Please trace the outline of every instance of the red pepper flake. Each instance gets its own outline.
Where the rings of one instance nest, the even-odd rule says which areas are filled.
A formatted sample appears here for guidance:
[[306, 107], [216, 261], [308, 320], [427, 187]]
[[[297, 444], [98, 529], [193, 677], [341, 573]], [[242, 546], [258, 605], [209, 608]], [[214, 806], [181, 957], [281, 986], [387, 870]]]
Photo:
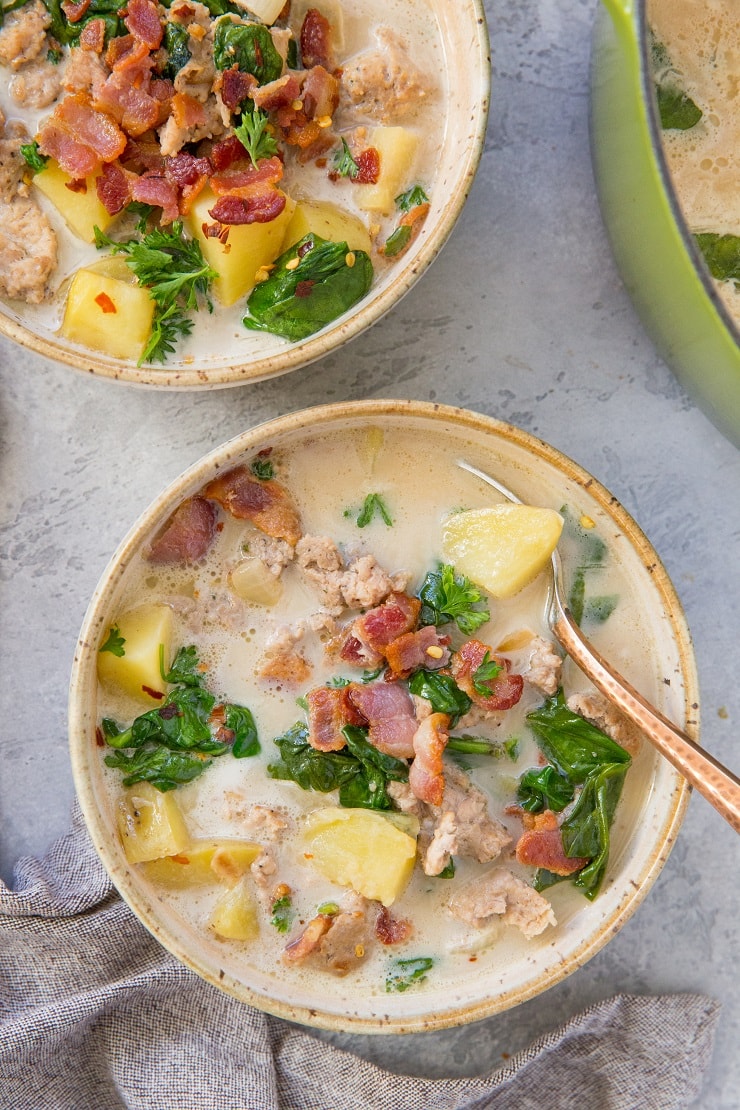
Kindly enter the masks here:
[[105, 743], [104, 736], [101, 728], [98, 726], [95, 731], [95, 735], [96, 743], [98, 747], [104, 747]]
[[82, 177], [81, 179], [74, 179], [65, 183], [65, 187], [71, 192], [81, 194], [86, 194], [87, 190], [87, 181]]
[[164, 698], [164, 694], [162, 691], [158, 691], [154, 690], [146, 685], [142, 684], [142, 690], [151, 697], [157, 700], [160, 700]]
[[369, 147], [358, 155], [355, 160], [357, 165], [357, 172], [352, 175], [352, 181], [359, 184], [376, 184], [379, 178], [381, 165], [380, 154], [378, 150], [373, 147]]
[[299, 298], [306, 298], [310, 296], [314, 280], [304, 280], [297, 283], [294, 295]]
[[100, 292], [94, 299], [104, 313], [107, 314], [116, 313], [117, 309], [114, 303], [109, 296], [104, 292]]

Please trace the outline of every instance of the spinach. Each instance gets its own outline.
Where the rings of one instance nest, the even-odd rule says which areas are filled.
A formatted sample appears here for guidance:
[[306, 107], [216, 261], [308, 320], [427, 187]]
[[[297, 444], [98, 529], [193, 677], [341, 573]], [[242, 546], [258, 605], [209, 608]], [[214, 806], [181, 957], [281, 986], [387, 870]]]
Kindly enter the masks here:
[[426, 973], [435, 965], [432, 957], [415, 957], [417, 958], [397, 959], [392, 962], [388, 976], [386, 980], [386, 992], [404, 992], [415, 983], [420, 983], [426, 980]]
[[190, 60], [192, 56], [189, 47], [189, 34], [185, 26], [169, 19], [165, 25], [165, 32], [163, 45], [167, 53], [167, 63], [162, 71], [162, 76], [173, 81], [177, 74]]
[[76, 45], [85, 26], [94, 19], [102, 19], [105, 25], [105, 42], [128, 32], [118, 12], [123, 6], [120, 0], [92, 0], [81, 19], [75, 22], [69, 22], [61, 6], [61, 0], [42, 0], [51, 18], [49, 34], [62, 45]]
[[12, 12], [22, 7], [28, 0], [12, 0], [8, 3], [5, 3], [0, 0], [0, 28], [3, 25], [5, 16]]
[[220, 70], [231, 68], [235, 63], [241, 71], [253, 75], [260, 85], [276, 80], [282, 73], [283, 61], [275, 46], [269, 30], [266, 26], [256, 23], [235, 23], [228, 19], [223, 19], [217, 24], [214, 36], [213, 54], [215, 67]]
[[602, 595], [591, 597], [585, 602], [583, 615], [586, 622], [599, 623], [605, 622], [611, 615], [619, 601], [618, 595], [612, 594], [610, 595]]
[[575, 787], [567, 778], [559, 774], [553, 764], [540, 768], [533, 768], [523, 773], [518, 781], [517, 798], [522, 808], [531, 813], [538, 813], [546, 809], [559, 812], [573, 800]]
[[[602, 599], [594, 599], [586, 602], [586, 576], [588, 571], [600, 568], [604, 564], [608, 551], [607, 547], [594, 528], [586, 528], [571, 512], [567, 506], [562, 506], [560, 512], [564, 519], [564, 535], [575, 545], [577, 562], [568, 598], [568, 604], [575, 621], [580, 624], [585, 614], [597, 620], [606, 620], [618, 602], [617, 596], [612, 596], [613, 605], [608, 610], [605, 604], [597, 605]], [[598, 612], [603, 614], [599, 619]]]
[[413, 673], [409, 679], [409, 690], [413, 694], [429, 701], [434, 712], [444, 713], [450, 716], [452, 725], [472, 707], [472, 701], [468, 694], [459, 688], [452, 675], [423, 669]]
[[449, 564], [440, 563], [436, 572], [430, 572], [426, 575], [418, 594], [422, 602], [420, 617], [420, 624], [425, 625], [433, 624], [437, 626], [455, 621], [463, 634], [470, 635], [490, 619], [490, 611], [475, 607], [485, 602], [485, 598], [474, 584], [465, 576], [455, 574], [454, 568]]
[[[574, 882], [590, 900], [598, 893], [608, 861], [611, 825], [631, 758], [625, 750], [604, 733], [582, 717], [568, 709], [560, 691], [540, 708], [526, 715], [541, 749], [563, 778], [573, 785], [582, 787], [571, 812], [560, 827], [566, 857], [586, 857], [590, 862], [574, 877]], [[550, 872], [544, 872], [535, 876], [535, 888], [542, 890], [557, 880]]]
[[237, 759], [256, 754], [260, 748], [252, 714], [246, 707], [230, 704], [224, 705], [224, 725], [235, 733], [231, 743], [216, 740], [212, 732], [212, 715], [217, 699], [204, 686], [196, 649], [192, 646], [179, 649], [169, 673], [163, 675], [165, 681], [174, 685], [161, 705], [138, 716], [127, 729], [122, 729], [111, 719], [102, 719], [103, 740], [115, 751], [105, 757], [106, 765], [123, 771], [125, 787], [140, 781], [149, 781], [162, 792], [193, 780], [213, 762], [207, 756], [220, 756], [230, 749]]
[[405, 762], [380, 752], [366, 741], [366, 730], [353, 726], [347, 726], [342, 730], [347, 742], [347, 751], [321, 752], [309, 746], [307, 726], [299, 722], [273, 741], [280, 749], [281, 761], [268, 765], [268, 772], [273, 778], [295, 782], [304, 789], [325, 793], [338, 789], [340, 805], [352, 808], [391, 809], [391, 802], [386, 789], [388, 781], [407, 781], [408, 768]]
[[246, 303], [250, 314], [242, 319], [247, 329], [270, 332], [291, 340], [302, 340], [327, 325], [350, 308], [368, 292], [373, 278], [373, 266], [365, 251], [349, 251], [346, 242], [334, 243], [310, 233], [280, 255], [268, 279], [255, 287]]
[[516, 760], [518, 753], [518, 742], [515, 738], [504, 741], [495, 741], [466, 734], [458, 736], [450, 736], [445, 751], [467, 754], [477, 754], [490, 756], [497, 759], [505, 756], [512, 760]]
[[383, 250], [385, 257], [394, 257], [400, 253], [408, 244], [411, 238], [412, 230], [411, 226], [406, 224], [398, 227], [393, 231], [386, 241]]
[[697, 244], [703, 255], [712, 276], [719, 281], [734, 281], [737, 287], [740, 283], [740, 237], [730, 234], [722, 235], [715, 233], [703, 233], [695, 235]]
[[703, 114], [696, 104], [685, 92], [669, 81], [658, 83], [656, 89], [659, 113], [662, 130], [672, 129], [687, 130], [695, 126], [701, 119]]

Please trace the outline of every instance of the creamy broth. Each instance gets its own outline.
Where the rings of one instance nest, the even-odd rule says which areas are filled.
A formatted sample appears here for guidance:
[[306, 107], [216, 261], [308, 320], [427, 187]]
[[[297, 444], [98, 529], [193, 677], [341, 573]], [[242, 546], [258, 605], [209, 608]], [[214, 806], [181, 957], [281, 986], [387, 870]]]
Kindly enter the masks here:
[[[659, 57], [655, 75], [659, 81], [666, 79], [692, 99], [702, 114], [697, 123], [685, 129], [674, 127], [662, 130], [662, 140], [669, 168], [681, 207], [692, 233], [740, 236], [740, 88], [738, 84], [740, 69], [740, 12], [735, 4], [722, 0], [649, 0], [647, 11], [648, 24], [656, 40], [665, 50], [667, 58]], [[719, 294], [736, 321], [740, 322], [740, 298], [732, 280], [715, 282]]]
[[[414, 992], [445, 991], [483, 974], [504, 975], [507, 967], [557, 940], [574, 917], [596, 911], [568, 881], [546, 891], [558, 921], [530, 939], [494, 916], [480, 929], [451, 916], [448, 906], [453, 893], [494, 867], [502, 866], [531, 883], [534, 869], [517, 864], [512, 849], [522, 832], [521, 817], [505, 811], [515, 801], [518, 776], [539, 763], [539, 752], [525, 715], [543, 703], [543, 694], [526, 680], [519, 703], [466, 731], [495, 740], [519, 740], [517, 759], [468, 756], [467, 775], [486, 795], [489, 813], [508, 828], [513, 845], [491, 863], [456, 857], [454, 878], [429, 877], [417, 862], [411, 882], [390, 908], [392, 916], [413, 922], [413, 934], [399, 945], [370, 944], [363, 960], [344, 980], [312, 963], [289, 965], [283, 955], [286, 942], [298, 936], [323, 902], [342, 903], [348, 889], [323, 878], [305, 857], [303, 835], [306, 813], [338, 802], [335, 793], [324, 795], [269, 776], [266, 767], [278, 758], [273, 738], [306, 716], [295, 700], [335, 676], [357, 678], [358, 671], [327, 655], [321, 636], [307, 636], [299, 643], [312, 667], [310, 679], [297, 685], [257, 677], [276, 629], [317, 613], [317, 595], [292, 563], [282, 572], [283, 594], [275, 607], [254, 606], [235, 597], [228, 584], [229, 571], [239, 560], [253, 527], [220, 511], [221, 532], [203, 561], [187, 568], [154, 566], [139, 553], [130, 566], [115, 605], [117, 613], [149, 601], [171, 604], [176, 616], [176, 646], [194, 643], [208, 670], [207, 686], [221, 697], [251, 708], [263, 747], [259, 756], [238, 760], [223, 754], [197, 780], [174, 791], [192, 838], [249, 837], [224, 800], [228, 792], [238, 792], [247, 811], [252, 804], [271, 806], [288, 820], [288, 831], [274, 848], [279, 863], [275, 881], [290, 885], [296, 914], [291, 931], [283, 936], [271, 926], [269, 911], [261, 907], [259, 939], [246, 943], [215, 939], [207, 923], [219, 893], [217, 885], [176, 892], [148, 883], [140, 867], [138, 880], [177, 928], [187, 930], [194, 945], [217, 946], [219, 963], [231, 976], [271, 996], [291, 999], [291, 984], [322, 977], [321, 991], [333, 1005], [350, 991], [381, 999], [393, 959], [430, 957], [435, 961], [425, 982], [412, 984]], [[466, 441], [447, 438], [431, 451], [428, 432], [384, 429], [324, 433], [299, 444], [276, 444], [272, 456], [276, 479], [291, 492], [300, 510], [303, 533], [333, 537], [344, 553], [372, 553], [389, 572], [408, 571], [410, 595], [444, 557], [441, 546], [442, 522], [455, 509], [485, 507], [499, 499], [490, 488], [455, 466], [461, 453], [470, 454]], [[605, 558], [586, 574], [586, 597], [609, 597], [615, 607], [606, 621], [587, 627], [603, 652], [649, 696], [655, 697], [657, 668], [650, 638], [640, 624], [638, 597], [609, 546]], [[513, 598], [489, 603], [491, 619], [474, 634], [494, 649], [524, 629], [550, 640], [545, 617], [547, 582], [543, 574]], [[645, 754], [639, 753], [629, 773], [614, 827], [607, 885], [646, 798]], [[142, 706], [101, 686], [97, 714], [129, 724]], [[368, 493], [380, 494], [394, 521], [390, 528], [378, 517], [361, 530], [354, 521]], [[121, 790], [120, 772], [102, 768], [112, 825]], [[578, 539], [565, 537], [560, 545], [571, 576], [583, 558]], [[566, 695], [589, 688], [582, 675], [567, 661], [562, 679]], [[529, 492], [530, 501], [560, 509], [559, 493], [545, 489]], [[527, 653], [506, 651], [515, 672]], [[576, 496], [567, 511], [578, 521], [583, 510]], [[346, 627], [357, 614], [345, 610], [337, 622]], [[597, 526], [592, 532], [610, 545], [610, 537]], [[375, 902], [365, 912], [377, 914]]]
[[[401, 125], [418, 138], [416, 150], [404, 176], [401, 192], [419, 183], [436, 206], [434, 185], [448, 124], [448, 104], [444, 48], [438, 19], [425, 0], [392, 0], [379, 12], [372, 0], [360, 0], [349, 8], [335, 5], [341, 16], [333, 41], [338, 67], [369, 51], [384, 50], [376, 35], [379, 28], [392, 28], [401, 43], [410, 67], [421, 72], [428, 83], [428, 93], [403, 119], [382, 121], [389, 125]], [[402, 262], [383, 256], [382, 247], [398, 223], [401, 213], [367, 212], [359, 204], [364, 186], [345, 178], [329, 179], [340, 139], [347, 136], [356, 151], [368, 144], [373, 128], [381, 122], [376, 112], [355, 108], [343, 94], [333, 120], [334, 147], [301, 164], [294, 148], [281, 143], [286, 168], [280, 186], [290, 199], [329, 202], [361, 221], [372, 241], [373, 288], [389, 284]], [[207, 368], [226, 359], [237, 362], [275, 354], [276, 336], [246, 330], [242, 324], [248, 292], [227, 307], [216, 302], [216, 311], [211, 315], [205, 309], [193, 314], [194, 331], [178, 341], [176, 351], [166, 361]], [[46, 216], [57, 238], [57, 260], [42, 304], [4, 298], [8, 315], [37, 334], [60, 334], [70, 280], [79, 269], [100, 261], [103, 254], [71, 232], [58, 208], [32, 184], [31, 196]], [[65, 93], [41, 110], [16, 103], [10, 93], [11, 70], [0, 68], [9, 77], [0, 84], [0, 110], [10, 124], [24, 123], [30, 138], [35, 136]], [[288, 25], [295, 39], [300, 36], [300, 22], [309, 4], [294, 4]], [[131, 233], [123, 212], [108, 230], [112, 238], [128, 237]], [[198, 149], [207, 155], [210, 144], [207, 140]], [[186, 143], [183, 149], [194, 152], [199, 145]], [[333, 3], [326, 9], [329, 16], [336, 9]], [[230, 127], [221, 138], [233, 134]]]

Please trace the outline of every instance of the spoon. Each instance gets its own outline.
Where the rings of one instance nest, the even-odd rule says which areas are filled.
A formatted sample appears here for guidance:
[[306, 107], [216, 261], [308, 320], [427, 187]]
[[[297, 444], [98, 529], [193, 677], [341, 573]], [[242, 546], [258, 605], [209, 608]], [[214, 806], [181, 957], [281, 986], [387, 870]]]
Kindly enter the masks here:
[[[659, 712], [628, 683], [600, 654], [583, 633], [570, 611], [565, 597], [561, 559], [556, 547], [551, 557], [552, 573], [548, 599], [547, 617], [550, 628], [563, 648], [595, 686], [641, 730], [653, 745], [720, 814], [736, 831], [740, 833], [740, 779]], [[511, 491], [489, 475], [463, 460], [457, 460], [460, 467], [495, 488], [509, 501], [516, 504], [524, 504]]]

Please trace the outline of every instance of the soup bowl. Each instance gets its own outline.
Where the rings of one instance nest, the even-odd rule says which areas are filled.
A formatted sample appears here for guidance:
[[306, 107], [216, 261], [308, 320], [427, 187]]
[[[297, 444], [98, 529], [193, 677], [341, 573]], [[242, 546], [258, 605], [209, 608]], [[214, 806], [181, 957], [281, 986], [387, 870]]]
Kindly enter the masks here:
[[713, 422], [735, 443], [740, 444], [740, 331], [717, 292], [708, 269], [684, 217], [663, 150], [660, 120], [651, 64], [651, 52], [645, 0], [604, 0], [595, 22], [591, 69], [591, 146], [596, 181], [602, 212], [618, 267], [641, 318], [662, 356]]
[[[390, 819], [324, 780], [287, 781], [285, 760], [294, 741], [301, 742], [300, 725], [329, 652], [324, 678], [339, 698], [353, 674], [352, 691], [389, 685], [337, 655], [337, 629], [306, 580], [286, 581], [282, 597], [254, 597], [236, 584], [235, 567], [254, 558], [256, 533], [216, 508], [215, 550], [229, 553], [223, 566], [209, 554], [181, 569], [161, 560], [175, 509], [215, 497], [236, 472], [285, 485], [300, 509], [303, 533], [334, 535], [350, 567], [372, 552], [389, 572], [408, 571], [407, 597], [417, 592], [424, 574], [437, 569], [441, 518], [455, 510], [487, 508], [500, 497], [456, 465], [459, 458], [497, 477], [529, 504], [562, 513], [567, 521], [560, 544], [570, 585], [581, 581], [584, 621], [599, 648], [664, 714], [697, 735], [697, 683], [690, 638], [678, 599], [658, 556], [634, 521], [600, 483], [563, 454], [519, 429], [473, 412], [421, 402], [382, 400], [322, 406], [281, 417], [246, 432], [206, 456], [157, 497], [121, 543], [95, 591], [81, 630], [71, 681], [69, 731], [75, 785], [93, 843], [118, 890], [151, 933], [181, 961], [220, 989], [273, 1014], [317, 1027], [379, 1033], [427, 1030], [469, 1022], [516, 1005], [565, 978], [605, 945], [637, 908], [658, 876], [679, 830], [689, 793], [686, 783], [646, 742], [630, 744], [633, 758], [613, 825], [606, 873], [593, 901], [568, 880], [538, 894], [544, 914], [528, 936], [497, 918], [469, 928], [447, 913], [455, 891], [488, 872], [480, 863], [456, 858], [444, 877], [431, 877], [414, 865], [413, 814], [394, 810]], [[109, 684], [132, 630], [129, 614], [153, 603], [171, 613], [177, 630], [168, 654], [193, 642], [225, 698], [252, 709], [260, 753], [253, 733], [239, 737], [244, 760], [225, 752], [196, 779], [158, 796], [176, 807], [176, 841], [143, 853], [136, 848], [150, 785], [124, 788], [118, 763], [125, 728], [143, 708]], [[475, 781], [511, 839], [497, 862], [516, 869], [512, 845], [522, 828], [516, 781], [526, 768], [542, 766], [524, 713], [542, 705], [543, 694], [519, 680], [520, 702], [497, 714], [489, 754], [455, 755], [464, 765], [445, 764], [447, 776]], [[547, 575], [540, 574], [511, 597], [488, 601], [491, 618], [478, 635], [507, 655], [506, 689], [534, 634], [546, 636]], [[267, 841], [275, 829], [299, 830], [277, 871], [270, 868], [268, 908], [249, 846], [237, 886], [219, 884], [211, 870], [215, 837]], [[344, 919], [378, 912], [373, 934], [330, 970], [297, 952], [307, 929], [333, 928], [342, 903]], [[350, 873], [325, 868], [326, 828], [331, 827], [329, 854], [350, 852], [358, 812], [363, 841], [380, 846]], [[301, 669], [275, 669], [274, 631], [282, 638], [291, 623], [287, 660]], [[245, 931], [223, 909], [238, 888], [247, 899]], [[566, 659], [561, 682], [566, 690], [588, 691], [586, 679]], [[412, 850], [400, 883], [394, 837], [409, 845]], [[348, 887], [375, 900], [346, 908]], [[197, 844], [206, 863], [206, 882], [193, 853]], [[440, 657], [448, 640], [442, 636], [433, 648]], [[289, 564], [281, 580], [298, 570]]]
[[[453, 7], [441, 0], [398, 0], [391, 13], [377, 5], [378, 22], [390, 22], [403, 33], [417, 67], [432, 85], [421, 96], [416, 114], [396, 119], [366, 106], [370, 94], [360, 96], [357, 108], [342, 94], [333, 145], [303, 166], [287, 146], [286, 207], [272, 222], [235, 226], [210, 222], [211, 207], [198, 216], [206, 191], [195, 198], [190, 216], [183, 216], [188, 236], [204, 229], [206, 259], [220, 275], [210, 292], [216, 311], [209, 316], [202, 296], [191, 338], [175, 338], [172, 352], [160, 363], [111, 351], [105, 338], [119, 303], [109, 286], [88, 304], [85, 286], [76, 288], [80, 309], [71, 327], [62, 328], [71, 280], [81, 267], [97, 266], [100, 258], [93, 244], [73, 234], [46, 193], [59, 199], [59, 189], [40, 189], [49, 174], [49, 165], [36, 176], [32, 196], [46, 212], [59, 241], [59, 262], [49, 281], [54, 291], [51, 300], [29, 305], [18, 299], [0, 298], [0, 332], [30, 349], [86, 373], [128, 383], [165, 388], [196, 389], [236, 385], [280, 375], [323, 357], [370, 326], [396, 305], [435, 259], [451, 232], [469, 192], [482, 152], [489, 106], [490, 64], [487, 27], [481, 0], [468, 0]], [[249, 292], [234, 293], [234, 266], [229, 264], [230, 240], [216, 247], [218, 227], [233, 240], [255, 228], [264, 229], [269, 257], [251, 247], [244, 267], [259, 283], [267, 280], [277, 257], [309, 231], [332, 241], [348, 241], [355, 260], [346, 262], [354, 274], [368, 270], [356, 252], [363, 248], [375, 270], [369, 289], [344, 311], [322, 309], [323, 328], [290, 338], [268, 331], [247, 330], [242, 324]], [[391, 252], [386, 240], [401, 227], [405, 211], [391, 200], [369, 204], [369, 191], [382, 187], [353, 182], [358, 165], [335, 166], [343, 136], [348, 136], [355, 154], [377, 150], [381, 177], [388, 167], [387, 188], [398, 178], [399, 186], [390, 190], [401, 195], [419, 184], [430, 204], [422, 220], [417, 201], [410, 244], [397, 242]], [[339, 62], [373, 53], [372, 20], [336, 0], [325, 0], [328, 13], [339, 12], [343, 20], [342, 44], [335, 43]], [[309, 206], [317, 200], [350, 213], [353, 225], [329, 223]], [[4, 90], [0, 95], [0, 108], [10, 121], [22, 114]], [[24, 120], [31, 135], [55, 105], [31, 114]], [[133, 325], [122, 330], [127, 344], [142, 314], [133, 309]], [[117, 218], [106, 232], [114, 240], [122, 237]], [[94, 317], [97, 339], [85, 346]], [[313, 279], [298, 291], [305, 304]], [[275, 8], [271, 0], [258, 0], [257, 9]], [[92, 240], [91, 221], [85, 214], [87, 239]], [[68, 205], [71, 194], [61, 189], [62, 205]], [[119, 266], [111, 276], [129, 280]], [[134, 238], [143, 234], [141, 227], [125, 234]], [[301, 211], [288, 220], [294, 201]], [[218, 266], [230, 266], [228, 281]], [[150, 301], [143, 296], [143, 308], [151, 313]], [[323, 116], [319, 127], [333, 118]]]

